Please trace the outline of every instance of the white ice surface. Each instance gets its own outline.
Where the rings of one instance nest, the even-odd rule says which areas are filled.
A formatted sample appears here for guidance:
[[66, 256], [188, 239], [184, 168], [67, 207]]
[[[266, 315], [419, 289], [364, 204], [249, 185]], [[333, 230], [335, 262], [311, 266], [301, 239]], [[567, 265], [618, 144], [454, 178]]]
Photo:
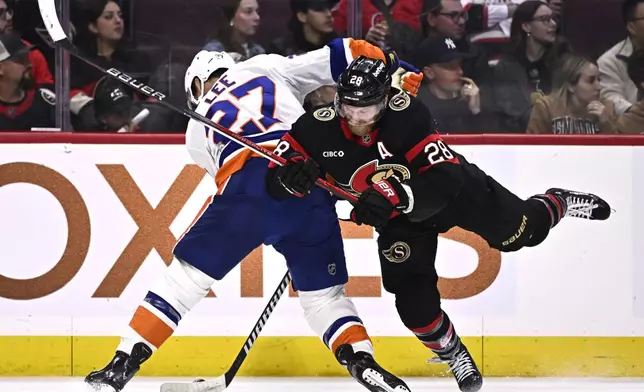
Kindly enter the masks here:
[[[542, 378], [526, 379], [486, 378], [482, 392], [524, 392], [536, 391], [559, 392], [593, 392], [597, 391], [624, 392], [644, 392], [644, 379], [546, 379]], [[345, 392], [362, 392], [367, 391], [351, 379], [339, 378], [240, 378], [235, 380], [227, 390], [231, 392], [328, 392], [332, 391]], [[0, 392], [87, 392], [81, 378], [0, 378]], [[446, 378], [438, 379], [412, 378], [405, 379], [413, 392], [427, 391], [432, 392], [459, 392], [454, 380]], [[156, 392], [164, 381], [170, 380], [174, 381], [179, 380], [192, 381], [188, 379], [138, 378], [132, 381], [123, 392]]]

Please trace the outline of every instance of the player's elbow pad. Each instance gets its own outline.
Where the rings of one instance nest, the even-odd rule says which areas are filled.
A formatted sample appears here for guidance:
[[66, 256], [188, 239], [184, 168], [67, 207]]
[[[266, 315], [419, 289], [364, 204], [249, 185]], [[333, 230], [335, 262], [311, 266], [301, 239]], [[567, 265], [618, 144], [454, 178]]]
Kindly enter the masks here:
[[431, 176], [426, 176], [420, 175], [406, 182], [412, 188], [414, 195], [414, 208], [407, 215], [409, 220], [413, 222], [418, 222], [426, 220], [432, 217], [450, 204], [459, 194], [462, 188], [464, 181], [464, 177], [461, 166], [457, 164], [446, 163], [444, 169], [439, 172], [433, 172]]

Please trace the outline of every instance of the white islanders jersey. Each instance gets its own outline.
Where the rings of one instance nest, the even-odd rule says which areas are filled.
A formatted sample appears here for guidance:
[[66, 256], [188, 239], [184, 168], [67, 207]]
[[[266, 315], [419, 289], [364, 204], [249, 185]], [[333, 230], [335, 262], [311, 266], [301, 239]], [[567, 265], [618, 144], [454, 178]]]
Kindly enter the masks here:
[[[307, 94], [322, 86], [333, 85], [339, 76], [355, 58], [362, 54], [359, 47], [352, 51], [352, 39], [336, 39], [323, 48], [300, 55], [287, 58], [273, 54], [256, 56], [229, 69], [203, 98], [197, 107], [196, 112], [272, 151], [294, 122], [305, 112], [301, 106]], [[232, 174], [240, 170], [248, 159], [257, 154], [220, 135], [197, 121], [191, 119], [188, 125], [186, 136], [186, 145], [193, 160], [215, 178], [216, 186], [221, 189]]]

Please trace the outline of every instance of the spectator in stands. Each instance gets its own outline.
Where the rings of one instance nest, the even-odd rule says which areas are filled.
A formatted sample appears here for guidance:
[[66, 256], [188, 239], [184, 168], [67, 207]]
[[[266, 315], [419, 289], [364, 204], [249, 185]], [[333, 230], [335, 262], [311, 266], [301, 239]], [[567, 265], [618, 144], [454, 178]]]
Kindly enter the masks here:
[[[53, 77], [50, 71], [46, 60], [43, 54], [39, 49], [32, 47], [29, 54], [33, 78], [37, 85], [45, 85], [54, 83]], [[9, 33], [14, 32], [13, 18], [14, 14], [14, 9], [13, 2], [8, 2], [5, 0], [0, 0], [0, 33]], [[26, 46], [31, 46], [31, 43], [22, 39]]]
[[527, 133], [540, 134], [582, 134], [613, 133], [615, 129], [615, 119], [612, 103], [608, 102], [605, 104], [600, 101], [600, 95], [599, 70], [595, 63], [583, 57], [575, 55], [568, 55], [563, 62], [561, 69], [555, 73], [553, 87], [557, 86], [552, 93], [540, 99], [535, 103], [527, 129]]
[[490, 78], [491, 70], [489, 67], [487, 54], [483, 51], [479, 45], [470, 42], [466, 36], [466, 24], [468, 21], [468, 14], [463, 7], [459, 0], [424, 0], [423, 6], [424, 10], [422, 17], [421, 15], [422, 30], [425, 37], [444, 36], [451, 38], [457, 46], [459, 51], [469, 54], [463, 61], [462, 67], [466, 75], [471, 78], [479, 85], [485, 84]]
[[132, 119], [133, 105], [133, 101], [128, 91], [123, 88], [121, 83], [111, 79], [105, 78], [97, 85], [94, 100], [94, 107], [96, 118], [100, 125], [98, 130], [115, 131], [127, 126]]
[[221, 15], [225, 20], [217, 26], [215, 33], [202, 50], [226, 52], [237, 62], [243, 61], [257, 55], [266, 53], [264, 48], [252, 40], [256, 33], [260, 23], [259, 8], [257, 0], [221, 0], [220, 11]]
[[618, 133], [639, 134], [644, 134], [644, 94], [641, 93], [644, 92], [644, 50], [637, 50], [630, 55], [627, 64], [627, 71], [631, 80], [636, 87], [639, 93], [639, 100], [631, 105], [629, 109], [620, 116], [617, 121], [616, 130]]
[[483, 47], [490, 61], [498, 61], [509, 38], [512, 18], [517, 6], [525, 0], [510, 0], [502, 2], [495, 0], [463, 0], [460, 2], [464, 5], [464, 9], [467, 13], [467, 21], [465, 24], [465, 30], [470, 41]]
[[537, 98], [550, 93], [552, 85], [552, 75], [558, 64], [561, 55], [569, 50], [565, 42], [559, 40], [556, 33], [556, 24], [552, 11], [546, 3], [539, 0], [527, 0], [516, 8], [511, 27], [511, 37], [509, 45], [509, 53], [503, 56], [499, 62], [493, 69], [493, 91], [497, 109], [503, 117], [501, 125], [505, 131], [522, 133], [526, 131], [533, 105]]
[[554, 17], [557, 24], [558, 31], [562, 31], [560, 29], [562, 25], [565, 0], [547, 0], [548, 3], [553, 13], [553, 17]]
[[[476, 43], [482, 46], [490, 59], [495, 62], [500, 58], [503, 53], [503, 49], [509, 40], [512, 19], [517, 7], [526, 0], [461, 0], [468, 14], [468, 20], [466, 24], [466, 32], [469, 37], [471, 42]], [[557, 29], [561, 26], [561, 20], [563, 9], [564, 0], [548, 0], [554, 18], [557, 23]]]
[[29, 56], [31, 47], [27, 46], [15, 33], [0, 34], [0, 131], [9, 131], [30, 130], [34, 128], [50, 128], [55, 126], [55, 94], [50, 90], [54, 87], [49, 85], [45, 88], [36, 85], [32, 75], [32, 66]]
[[8, 33], [12, 32], [13, 28], [14, 5], [13, 2], [10, 3], [5, 0], [0, 0], [0, 32], [4, 33]]
[[434, 36], [423, 41], [419, 47], [413, 62], [424, 73], [424, 83], [417, 96], [430, 110], [437, 123], [439, 130], [443, 133], [478, 133], [494, 131], [497, 127], [486, 114], [481, 114], [482, 108], [480, 91], [474, 80], [464, 77], [461, 63], [466, 54], [459, 51], [452, 39], [445, 36]]
[[333, 17], [331, 11], [331, 3], [327, 0], [290, 0], [290, 6], [292, 14], [288, 26], [288, 33], [283, 37], [272, 42], [267, 51], [269, 53], [275, 53], [284, 56], [288, 56], [321, 48], [333, 39], [339, 37], [333, 28]]
[[634, 50], [644, 49], [644, 0], [624, 0], [622, 8], [623, 19], [628, 33], [628, 37], [614, 46], [602, 55], [598, 61], [601, 77], [602, 97], [612, 101], [615, 105], [615, 114], [620, 115], [627, 111], [633, 103], [639, 101], [638, 88], [628, 76], [626, 61]]
[[[394, 21], [401, 25], [389, 26], [383, 14], [374, 4], [376, 0], [361, 0], [362, 10], [362, 24], [361, 29], [363, 36], [358, 38], [364, 39], [384, 49], [392, 47], [403, 57], [408, 50], [402, 45], [413, 44], [419, 42], [404, 42], [417, 37], [420, 30], [419, 16], [422, 9], [422, 0], [378, 0], [382, 3], [382, 7], [388, 9]], [[335, 30], [344, 35], [348, 35], [348, 20], [349, 16], [348, 5], [348, 0], [341, 0], [338, 5], [333, 11]]]
[[[77, 34], [74, 40], [76, 45], [86, 54], [92, 56], [94, 60], [105, 68], [115, 67], [142, 82], [147, 83], [152, 71], [152, 65], [150, 59], [145, 53], [136, 50], [135, 46], [124, 38], [124, 25], [120, 5], [114, 0], [84, 0], [79, 3], [75, 22]], [[103, 77], [103, 73], [73, 57], [71, 63], [71, 75], [72, 100], [70, 108], [73, 113], [78, 115], [94, 95], [96, 85]]]
[[167, 129], [162, 122], [168, 119], [168, 111], [154, 102], [148, 101], [135, 101], [130, 91], [125, 88], [123, 84], [111, 78], [104, 78], [97, 86], [94, 101], [94, 107], [97, 124], [92, 130], [98, 130], [123, 133], [138, 132], [173, 132], [182, 131], [182, 129]]
[[[272, 42], [267, 52], [288, 56], [319, 49], [338, 36], [333, 27], [333, 17], [331, 11], [332, 5], [329, 0], [290, 0], [290, 6], [292, 14], [289, 22], [287, 35]], [[304, 102], [304, 110], [332, 102], [335, 95], [335, 86], [324, 86], [308, 94]]]

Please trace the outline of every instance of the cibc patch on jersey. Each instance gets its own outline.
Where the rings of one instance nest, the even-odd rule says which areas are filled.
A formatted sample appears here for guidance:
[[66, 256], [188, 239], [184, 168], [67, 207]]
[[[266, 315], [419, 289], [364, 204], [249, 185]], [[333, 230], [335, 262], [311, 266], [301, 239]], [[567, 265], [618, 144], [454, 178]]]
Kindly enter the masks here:
[[343, 184], [339, 183], [340, 186], [351, 193], [358, 195], [374, 183], [381, 180], [391, 177], [395, 177], [401, 182], [405, 181], [411, 178], [411, 174], [408, 168], [400, 164], [379, 164], [379, 160], [375, 159], [363, 165], [356, 170], [351, 177], [349, 184]]
[[[461, 189], [459, 156], [445, 144], [436, 130], [432, 116], [423, 102], [393, 93], [401, 100], [388, 103], [385, 114], [366, 135], [359, 129], [352, 129], [337, 112], [331, 120], [322, 121], [312, 113], [308, 113], [299, 118], [289, 133], [284, 136], [273, 152], [287, 158], [296, 153], [312, 159], [319, 165], [323, 175], [348, 192], [358, 196], [381, 180], [395, 178], [413, 189], [415, 208], [414, 220], [434, 214], [434, 205], [441, 206]], [[334, 110], [331, 104], [317, 110]], [[395, 256], [395, 262], [400, 262], [405, 256]], [[394, 110], [393, 105], [401, 110]]]

